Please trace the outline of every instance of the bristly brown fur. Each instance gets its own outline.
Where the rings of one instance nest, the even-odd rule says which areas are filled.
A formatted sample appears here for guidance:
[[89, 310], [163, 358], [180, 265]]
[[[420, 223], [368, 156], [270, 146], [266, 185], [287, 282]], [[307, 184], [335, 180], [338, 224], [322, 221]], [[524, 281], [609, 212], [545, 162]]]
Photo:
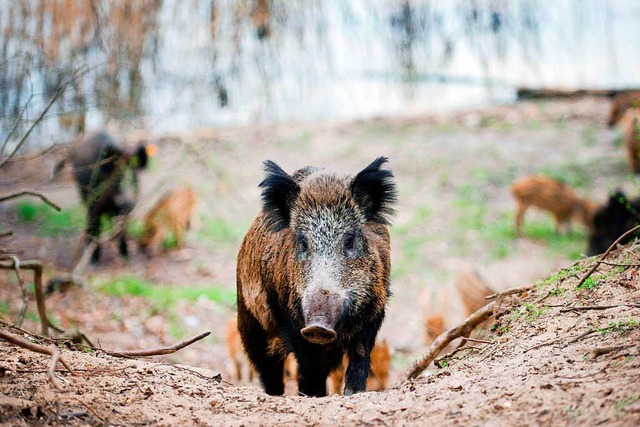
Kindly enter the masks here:
[[173, 233], [178, 248], [182, 246], [184, 242], [184, 236], [190, 224], [192, 214], [197, 202], [197, 197], [193, 189], [186, 187], [179, 187], [164, 194], [145, 217], [142, 236], [140, 242], [141, 246], [152, 253], [156, 251], [159, 246], [169, 233]]
[[611, 127], [617, 124], [629, 108], [636, 108], [640, 107], [640, 91], [630, 91], [628, 92], [624, 92], [617, 95], [611, 100], [611, 107], [608, 124]]
[[627, 158], [630, 169], [635, 173], [640, 173], [640, 108], [628, 108], [620, 120], [619, 123], [623, 131], [623, 135], [624, 145], [627, 152]]
[[[240, 249], [237, 269], [238, 291], [238, 326], [246, 352], [258, 372], [265, 391], [270, 394], [283, 394], [283, 364], [287, 353], [294, 352], [299, 366], [298, 381], [300, 392], [312, 396], [324, 396], [327, 375], [340, 364], [345, 352], [349, 357], [350, 363], [346, 375], [347, 392], [364, 391], [369, 365], [369, 356], [382, 320], [389, 295], [390, 257], [390, 240], [387, 225], [396, 196], [391, 172], [380, 168], [387, 158], [379, 158], [352, 179], [312, 167], [306, 167], [290, 175], [273, 162], [265, 162], [266, 178], [261, 182], [263, 208], [247, 232]], [[335, 341], [322, 351], [322, 345], [309, 342], [300, 334], [306, 322], [303, 310], [311, 297], [321, 302], [323, 295], [333, 295], [338, 311], [335, 327]], [[316, 303], [316, 310], [325, 310], [324, 305]]]

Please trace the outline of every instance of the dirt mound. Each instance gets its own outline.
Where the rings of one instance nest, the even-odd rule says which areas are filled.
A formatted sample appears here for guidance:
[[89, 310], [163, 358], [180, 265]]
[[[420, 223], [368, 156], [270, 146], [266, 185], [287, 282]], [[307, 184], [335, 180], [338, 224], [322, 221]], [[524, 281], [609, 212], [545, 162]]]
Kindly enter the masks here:
[[[45, 376], [49, 359], [0, 341], [0, 422], [15, 425], [41, 423], [49, 425], [64, 424], [252, 425], [411, 424], [481, 424], [485, 425], [578, 424], [637, 425], [640, 421], [640, 305], [639, 266], [633, 262], [640, 254], [640, 246], [628, 246], [614, 253], [578, 288], [579, 281], [596, 259], [585, 259], [538, 282], [529, 294], [507, 297], [502, 301], [490, 332], [480, 341], [468, 344], [468, 348], [439, 361], [441, 368], [428, 371], [417, 379], [383, 392], [369, 392], [350, 397], [332, 396], [321, 399], [289, 396], [272, 398], [257, 388], [231, 385], [214, 372], [186, 366], [124, 359], [71, 349], [58, 343], [63, 355], [76, 371], [75, 376], [59, 368], [58, 375], [66, 380], [67, 392], [55, 392]], [[52, 343], [34, 338], [44, 344]]]

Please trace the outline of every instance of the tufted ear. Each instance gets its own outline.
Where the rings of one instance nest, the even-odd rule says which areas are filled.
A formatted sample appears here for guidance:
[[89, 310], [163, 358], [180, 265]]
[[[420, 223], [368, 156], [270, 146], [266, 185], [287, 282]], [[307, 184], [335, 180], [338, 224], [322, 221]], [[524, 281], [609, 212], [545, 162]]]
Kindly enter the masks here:
[[300, 188], [297, 182], [288, 174], [274, 162], [269, 160], [264, 162], [264, 169], [266, 173], [266, 177], [259, 185], [262, 189], [263, 212], [264, 212], [267, 225], [275, 231], [279, 231], [289, 226], [291, 209], [300, 192]]
[[397, 199], [396, 187], [393, 178], [393, 173], [389, 170], [381, 169], [381, 166], [389, 160], [385, 157], [379, 157], [354, 177], [350, 185], [350, 189], [353, 196], [358, 204], [363, 210], [367, 220], [385, 224], [388, 224], [390, 219], [394, 212], [393, 206]]

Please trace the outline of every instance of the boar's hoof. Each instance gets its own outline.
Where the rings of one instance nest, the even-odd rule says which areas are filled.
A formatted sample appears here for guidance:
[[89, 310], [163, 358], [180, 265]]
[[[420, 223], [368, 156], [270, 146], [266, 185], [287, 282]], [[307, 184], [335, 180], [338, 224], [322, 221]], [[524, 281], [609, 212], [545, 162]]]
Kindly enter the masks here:
[[313, 324], [306, 327], [301, 330], [301, 333], [306, 340], [312, 343], [321, 345], [328, 344], [334, 341], [337, 335], [335, 331], [318, 324]]
[[343, 394], [345, 396], [350, 396], [356, 393], [355, 392], [355, 391], [349, 387], [345, 387]]

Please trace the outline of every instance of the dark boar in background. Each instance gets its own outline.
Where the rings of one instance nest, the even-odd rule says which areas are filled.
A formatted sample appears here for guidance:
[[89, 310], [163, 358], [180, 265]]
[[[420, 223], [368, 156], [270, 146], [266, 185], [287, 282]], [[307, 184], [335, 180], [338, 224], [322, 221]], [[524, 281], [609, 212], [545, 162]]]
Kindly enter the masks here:
[[[71, 147], [66, 159], [57, 165], [55, 173], [59, 172], [66, 161], [71, 163], [74, 175], [83, 203], [87, 209], [87, 219], [85, 247], [93, 239], [98, 239], [101, 232], [101, 216], [105, 216], [110, 219], [115, 216], [127, 214], [133, 209], [138, 190], [137, 170], [146, 168], [148, 160], [146, 145], [140, 144], [133, 153], [128, 152], [115, 141], [111, 136], [104, 132], [98, 132], [86, 136], [77, 144]], [[123, 182], [127, 171], [131, 171], [132, 186], [136, 196], [130, 196], [126, 194]], [[119, 237], [119, 252], [124, 257], [128, 257], [128, 249], [126, 239], [126, 234], [123, 230]], [[100, 249], [98, 245], [92, 254], [91, 263], [98, 263], [100, 256]]]
[[349, 358], [344, 391], [346, 395], [365, 390], [370, 367], [370, 354], [385, 314], [385, 307], [389, 297], [390, 241], [387, 225], [396, 199], [396, 192], [392, 172], [381, 168], [388, 159], [378, 158], [354, 177], [338, 175], [315, 167], [306, 167], [290, 175], [270, 160], [265, 163], [266, 178], [261, 182], [263, 208], [248, 230], [239, 251], [237, 268], [238, 326], [246, 352], [259, 375], [263, 388], [268, 394], [279, 395], [284, 393], [283, 366], [286, 355], [293, 351], [298, 365], [298, 392], [308, 396], [325, 396], [327, 375], [341, 364], [345, 353]]
[[[598, 208], [595, 214], [593, 222], [593, 227], [589, 235], [588, 255], [591, 256], [605, 252], [609, 247], [614, 242], [623, 234], [640, 223], [640, 199], [633, 200], [629, 200], [623, 192], [617, 191], [610, 196], [606, 204]], [[634, 238], [640, 236], [639, 232], [632, 235], [628, 236], [619, 243], [622, 244], [629, 242]]]

